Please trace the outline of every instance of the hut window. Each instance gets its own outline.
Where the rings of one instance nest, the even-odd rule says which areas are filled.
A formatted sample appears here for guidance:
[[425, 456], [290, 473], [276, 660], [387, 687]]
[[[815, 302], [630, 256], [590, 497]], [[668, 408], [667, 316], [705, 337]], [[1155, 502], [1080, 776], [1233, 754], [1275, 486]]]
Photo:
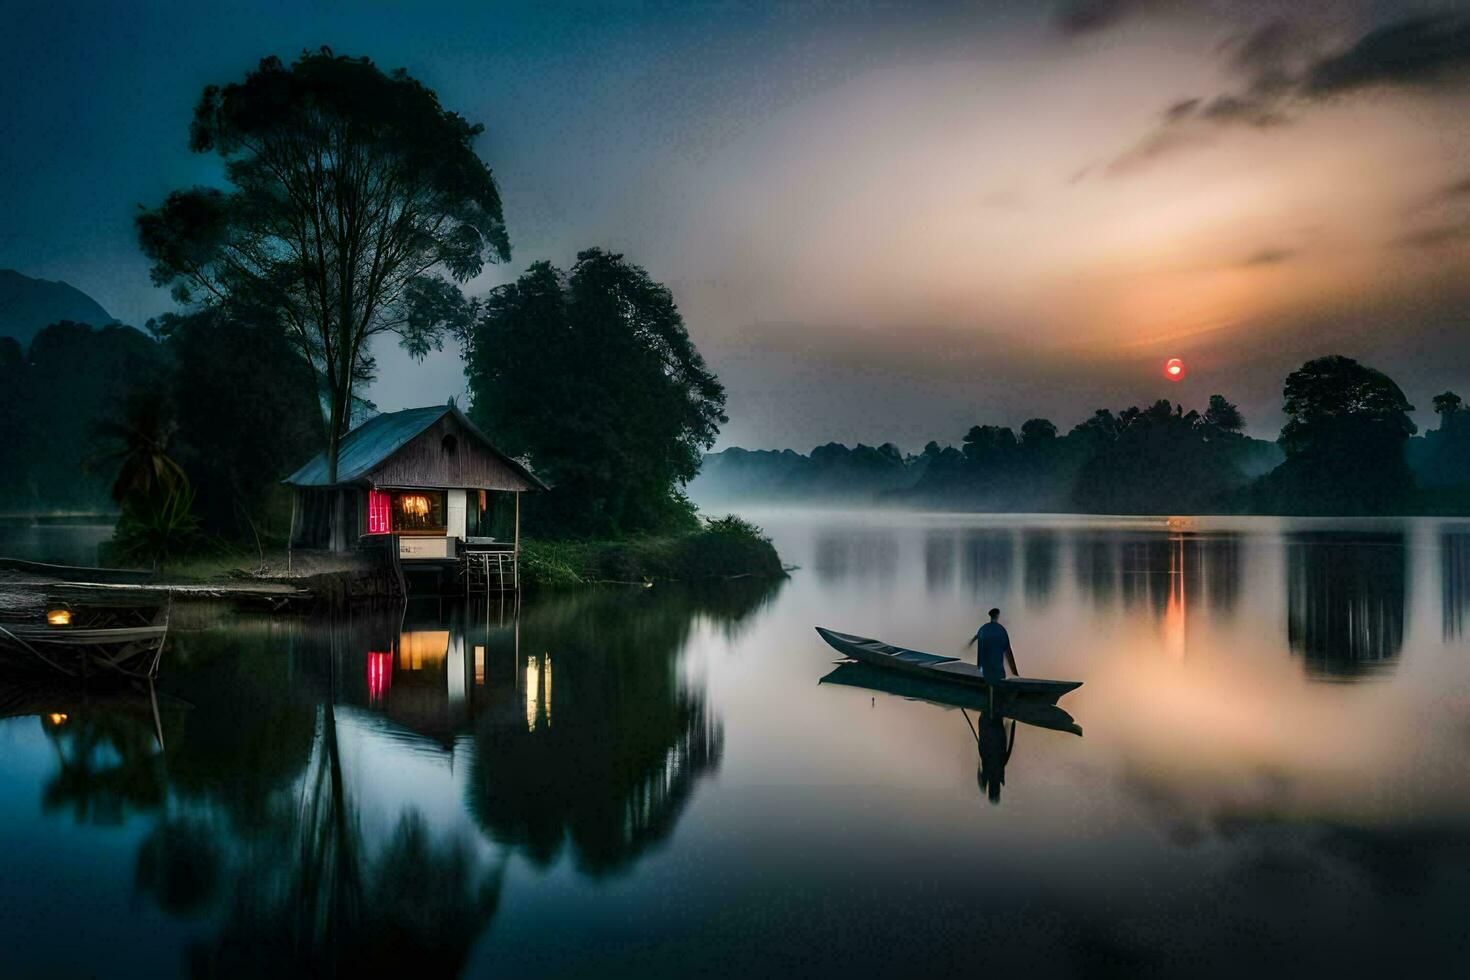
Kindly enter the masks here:
[[392, 530], [396, 533], [417, 533], [442, 534], [447, 531], [445, 496], [443, 491], [405, 491], [392, 494]]
[[391, 495], [384, 491], [372, 489], [368, 491], [368, 507], [367, 534], [387, 534], [392, 530], [391, 519]]
[[452, 434], [446, 434], [442, 440], [442, 446], [445, 453], [450, 455], [454, 454], [457, 448], [457, 438]]

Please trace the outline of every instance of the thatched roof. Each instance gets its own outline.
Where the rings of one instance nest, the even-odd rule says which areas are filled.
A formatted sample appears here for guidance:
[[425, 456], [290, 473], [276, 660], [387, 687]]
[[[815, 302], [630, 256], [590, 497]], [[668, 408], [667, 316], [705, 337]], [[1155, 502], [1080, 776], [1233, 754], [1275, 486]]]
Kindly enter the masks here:
[[339, 447], [336, 484], [329, 484], [326, 452], [320, 454], [283, 481], [286, 485], [298, 487], [319, 487], [374, 484], [373, 475], [398, 452], [447, 416], [451, 416], [462, 430], [514, 474], [524, 480], [527, 489], [546, 489], [545, 485], [523, 465], [500, 451], [453, 405], [441, 405], [381, 414], [370, 419], [348, 433]]

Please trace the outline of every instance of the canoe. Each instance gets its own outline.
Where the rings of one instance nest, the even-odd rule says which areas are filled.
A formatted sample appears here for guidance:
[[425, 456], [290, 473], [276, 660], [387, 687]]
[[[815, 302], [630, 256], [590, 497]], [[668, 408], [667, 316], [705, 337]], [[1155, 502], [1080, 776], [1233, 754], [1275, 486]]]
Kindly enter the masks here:
[[[874, 639], [816, 627], [818, 634], [831, 646], [853, 660], [874, 666], [890, 669], [925, 679], [986, 690], [990, 688], [976, 665], [956, 658], [937, 655], [895, 646]], [[1020, 677], [1010, 677], [994, 685], [996, 693], [1053, 700], [1081, 686], [1083, 682]]]
[[1014, 698], [1004, 697], [996, 698], [993, 705], [985, 689], [940, 682], [880, 668], [865, 663], [843, 662], [821, 679], [819, 683], [845, 686], [884, 693], [952, 710], [956, 708], [969, 709], [983, 717], [994, 711], [1001, 719], [1013, 719], [1027, 725], [1081, 736], [1084, 732], [1071, 715], [1056, 704], [1033, 697]]

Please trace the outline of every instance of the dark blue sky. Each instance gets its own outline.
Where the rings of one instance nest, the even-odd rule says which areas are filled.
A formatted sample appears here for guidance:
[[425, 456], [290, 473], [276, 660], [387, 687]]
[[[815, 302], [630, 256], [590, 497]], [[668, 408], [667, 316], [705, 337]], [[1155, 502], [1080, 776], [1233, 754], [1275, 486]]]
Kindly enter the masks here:
[[[1447, 193], [1470, 173], [1464, 53], [1452, 49], [1424, 75], [1382, 78], [1326, 97], [1306, 83], [1251, 110], [1285, 120], [1266, 127], [1212, 111], [1218, 98], [1253, 99], [1252, 77], [1269, 61], [1305, 78], [1406, 14], [1404, 5], [1322, 0], [1178, 5], [1162, 2], [773, 4], [728, 3], [445, 4], [10, 4], [0, 22], [0, 267], [74, 284], [132, 324], [171, 306], [150, 284], [130, 224], [137, 205], [216, 175], [212, 161], [187, 152], [186, 126], [203, 85], [237, 79], [260, 58], [324, 46], [410, 71], [487, 132], [478, 148], [500, 181], [515, 258], [470, 285], [481, 292], [542, 257], [566, 264], [579, 248], [601, 244], [624, 251], [674, 288], [693, 335], [731, 388], [729, 442], [807, 447], [816, 441], [957, 439], [971, 423], [1049, 414], [1064, 424], [1096, 407], [1171, 395], [1200, 404], [1216, 389], [1238, 398], [1268, 435], [1283, 374], [1324, 345], [1370, 358], [1401, 375], [1412, 399], [1427, 406], [1429, 390], [1470, 383], [1470, 347], [1427, 349], [1423, 339], [1462, 333], [1470, 196]], [[420, 366], [381, 350], [382, 378], [370, 393], [385, 409], [440, 401], [463, 388], [457, 357], [447, 350]], [[1174, 353], [1191, 358], [1190, 389], [1161, 387], [1157, 365]], [[1463, 13], [1466, 4], [1423, 2], [1406, 11]]]

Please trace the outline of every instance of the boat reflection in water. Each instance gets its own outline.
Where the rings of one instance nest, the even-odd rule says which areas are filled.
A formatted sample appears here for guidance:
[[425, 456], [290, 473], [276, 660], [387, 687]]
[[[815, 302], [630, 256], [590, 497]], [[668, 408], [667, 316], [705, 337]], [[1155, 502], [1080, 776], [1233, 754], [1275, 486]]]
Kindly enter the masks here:
[[[839, 664], [818, 683], [856, 687], [935, 705], [945, 710], [959, 709], [978, 748], [977, 781], [984, 796], [993, 804], [999, 804], [1007, 766], [1015, 749], [1017, 723], [1080, 736], [1083, 730], [1068, 712], [1055, 704], [1033, 699], [1010, 697], [991, 697], [989, 692], [907, 676], [862, 663], [849, 662]], [[969, 716], [970, 710], [977, 714], [973, 723]]]

